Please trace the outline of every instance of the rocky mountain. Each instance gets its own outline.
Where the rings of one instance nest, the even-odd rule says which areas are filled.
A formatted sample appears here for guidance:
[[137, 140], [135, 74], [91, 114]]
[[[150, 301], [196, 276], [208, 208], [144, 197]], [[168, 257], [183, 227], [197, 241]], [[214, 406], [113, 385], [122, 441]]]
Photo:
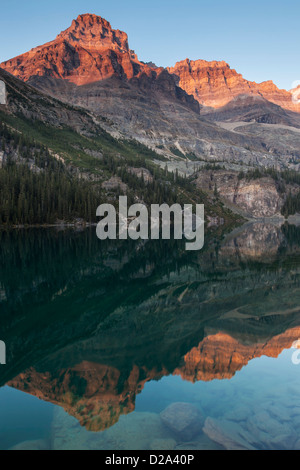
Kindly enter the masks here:
[[6, 62], [2, 66], [9, 72], [25, 81], [37, 76], [44, 76], [65, 79], [77, 85], [82, 85], [109, 78], [114, 75], [120, 77], [125, 76], [130, 79], [143, 73], [151, 75], [152, 69], [148, 66], [139, 62], [134, 52], [129, 49], [127, 34], [121, 31], [112, 29], [110, 23], [98, 16], [89, 14], [79, 16], [68, 29], [60, 33], [55, 40], [33, 49], [29, 52]]
[[300, 106], [293, 98], [292, 92], [281, 90], [271, 81], [267, 81], [259, 84], [244, 79], [243, 76], [233, 69], [224, 61], [214, 61], [210, 62], [203, 60], [198, 60], [194, 61], [187, 59], [177, 63], [172, 67], [167, 70], [176, 76], [180, 87], [190, 94], [192, 94], [201, 106], [216, 109], [223, 107], [239, 95], [259, 96], [285, 109], [293, 111], [300, 112]]
[[[146, 189], [137, 194], [140, 167], [149, 174], [148, 183], [155, 185], [153, 168], [157, 165], [161, 167], [156, 180], [166, 179], [163, 175], [166, 165], [169, 171], [197, 178], [197, 184], [189, 186], [194, 194], [188, 194], [194, 201], [200, 190], [209, 216], [225, 219], [221, 203], [247, 217], [267, 217], [280, 214], [290, 193], [293, 197], [284, 213], [296, 213], [300, 204], [297, 198], [299, 180], [293, 185], [278, 184], [281, 175], [264, 175], [266, 179], [252, 178], [239, 178], [239, 172], [250, 172], [258, 167], [279, 172], [300, 169], [300, 116], [296, 97], [298, 89], [288, 92], [280, 90], [271, 82], [257, 84], [246, 80], [224, 62], [181, 61], [173, 68], [165, 69], [154, 64], [141, 62], [129, 46], [126, 33], [113, 29], [107, 21], [95, 15], [87, 14], [80, 16], [51, 42], [33, 49], [29, 52], [1, 64], [0, 79], [7, 85], [7, 106], [0, 105], [1, 122], [47, 146], [51, 155], [65, 164], [72, 173], [97, 185], [113, 199], [118, 188], [144, 201]], [[20, 157], [9, 142], [4, 153], [0, 155], [4, 162], [12, 152], [15, 160]], [[136, 177], [136, 185], [128, 185], [129, 176], [119, 174], [125, 165], [131, 175]], [[213, 165], [224, 169], [224, 174], [204, 167]], [[147, 159], [148, 165], [141, 161], [139, 157]], [[181, 194], [187, 197], [187, 192], [181, 188]], [[168, 175], [164, 185], [169, 187]], [[35, 161], [28, 162], [35, 167]], [[122, 165], [117, 162], [121, 157]]]
[[[265, 165], [274, 166], [274, 154], [278, 167], [285, 167], [290, 164], [291, 151], [283, 152], [269, 147], [267, 143], [256, 135], [237, 133], [213, 124], [199, 115], [200, 104], [221, 106], [227, 104], [234, 96], [245, 93], [259, 94], [254, 85], [244, 80], [224, 63], [214, 63], [207, 68], [203, 60], [193, 65], [188, 61], [178, 64], [172, 69], [165, 69], [154, 64], [141, 62], [129, 47], [127, 35], [120, 31], [112, 29], [111, 25], [104, 19], [95, 15], [85, 14], [78, 17], [67, 30], [59, 34], [55, 40], [1, 64], [3, 69], [45, 93], [71, 105], [83, 108], [97, 116], [104, 117], [110, 125], [109, 132], [120, 138], [135, 139], [153, 149], [170, 160], [175, 160], [177, 168], [185, 167], [185, 162], [198, 160], [211, 161], [221, 161], [225, 164]], [[264, 84], [265, 100], [278, 95], [276, 102], [286, 107], [291, 95], [279, 92], [273, 84]], [[298, 142], [295, 142], [292, 153], [297, 155]], [[278, 119], [272, 118], [272, 122], [278, 122]], [[203, 79], [206, 85], [201, 85]]]
[[[163, 93], [171, 100], [183, 104], [197, 113], [199, 112], [199, 106], [192, 96], [187, 95], [181, 88], [177, 87], [175, 78], [164, 69], [149, 65], [139, 61], [135, 53], [129, 49], [127, 36], [124, 32], [113, 30], [109, 22], [102, 18], [95, 15], [85, 14], [78, 17], [67, 30], [59, 34], [55, 40], [33, 49], [29, 52], [3, 63], [1, 67], [13, 75], [40, 88], [68, 101], [73, 99], [67, 94], [78, 95], [74, 100], [73, 104], [82, 104], [80, 100], [94, 101], [93, 88], [86, 87], [82, 89], [76, 88], [102, 81], [104, 90], [100, 90], [99, 82], [97, 88], [99, 93], [105, 96], [111, 91], [121, 94], [124, 101], [128, 100], [147, 101], [147, 96], [143, 93], [143, 100], [140, 95], [145, 91], [150, 94], [150, 100], [155, 100], [155, 93]], [[40, 77], [49, 79], [41, 81]]]

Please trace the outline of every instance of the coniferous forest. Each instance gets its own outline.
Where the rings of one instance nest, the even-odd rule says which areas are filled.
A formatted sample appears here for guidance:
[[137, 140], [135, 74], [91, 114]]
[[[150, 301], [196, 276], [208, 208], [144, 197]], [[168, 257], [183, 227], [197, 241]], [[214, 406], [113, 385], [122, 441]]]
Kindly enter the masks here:
[[48, 149], [23, 135], [9, 129], [5, 124], [1, 123], [0, 128], [1, 149], [5, 159], [0, 170], [0, 224], [13, 225], [55, 224], [58, 220], [71, 221], [79, 217], [87, 221], [96, 221], [96, 209], [100, 202], [98, 192], [85, 181], [68, 174], [62, 162], [51, 156]]
[[[53, 156], [46, 146], [0, 122], [0, 140], [2, 159], [0, 170], [0, 225], [32, 225], [55, 224], [61, 221], [73, 223], [79, 220], [86, 222], [97, 222], [96, 211], [98, 206], [103, 202], [117, 203], [118, 195], [123, 194], [121, 187], [116, 187], [107, 193], [102, 187], [101, 182], [115, 176], [125, 184], [129, 205], [139, 200], [149, 205], [154, 202], [173, 204], [180, 201], [180, 194], [186, 198], [190, 186], [187, 179], [179, 176], [177, 172], [171, 173], [152, 164], [143, 156], [139, 156], [123, 159], [110, 155], [103, 155], [101, 161], [95, 161], [101, 175], [99, 179], [93, 182], [82, 178], [77, 173], [73, 173], [63, 162]], [[151, 173], [151, 181], [145, 182], [144, 178], [137, 176], [129, 172], [132, 166], [143, 168]]]

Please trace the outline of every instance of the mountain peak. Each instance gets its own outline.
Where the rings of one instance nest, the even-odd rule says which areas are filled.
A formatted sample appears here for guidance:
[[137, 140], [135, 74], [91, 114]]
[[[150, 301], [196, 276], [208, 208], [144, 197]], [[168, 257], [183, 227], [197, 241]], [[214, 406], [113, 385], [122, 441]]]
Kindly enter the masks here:
[[128, 37], [126, 33], [121, 31], [112, 29], [111, 25], [108, 21], [101, 17], [93, 14], [81, 14], [74, 20], [69, 28], [59, 34], [55, 40], [59, 40], [63, 39], [73, 46], [80, 46], [90, 50], [97, 50], [99, 51], [107, 49], [116, 50], [120, 52], [129, 52]]
[[76, 29], [79, 27], [84, 27], [89, 28], [94, 26], [95, 25], [101, 26], [109, 30], [112, 30], [111, 24], [105, 19], [100, 16], [94, 14], [86, 13], [87, 14], [82, 14], [77, 16], [77, 18], [73, 20], [71, 26], [67, 29]]
[[83, 85], [106, 79], [112, 76], [125, 77], [130, 80], [142, 69], [147, 67], [140, 64], [134, 52], [129, 49], [127, 33], [118, 30], [114, 30], [108, 21], [99, 16], [92, 14], [82, 14], [72, 21], [70, 27], [63, 31], [52, 41], [33, 49], [29, 52], [1, 64], [2, 68], [26, 82], [33, 77], [47, 77], [57, 79], [65, 79], [77, 85]]

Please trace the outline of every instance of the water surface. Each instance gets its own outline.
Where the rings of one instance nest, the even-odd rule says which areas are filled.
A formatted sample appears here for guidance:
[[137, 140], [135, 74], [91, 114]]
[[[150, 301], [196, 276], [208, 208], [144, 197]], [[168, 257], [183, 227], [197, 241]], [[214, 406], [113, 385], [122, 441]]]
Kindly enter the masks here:
[[185, 251], [184, 243], [172, 241], [124, 242], [99, 242], [93, 229], [81, 231], [25, 230], [0, 233], [0, 338], [7, 344], [7, 365], [0, 368], [0, 448], [67, 449], [222, 449], [226, 448], [291, 449], [300, 447], [299, 365], [292, 363], [297, 351], [291, 347], [300, 337], [300, 229], [294, 226], [258, 223], [247, 225], [226, 236], [211, 234], [206, 237], [205, 249], [198, 253]]

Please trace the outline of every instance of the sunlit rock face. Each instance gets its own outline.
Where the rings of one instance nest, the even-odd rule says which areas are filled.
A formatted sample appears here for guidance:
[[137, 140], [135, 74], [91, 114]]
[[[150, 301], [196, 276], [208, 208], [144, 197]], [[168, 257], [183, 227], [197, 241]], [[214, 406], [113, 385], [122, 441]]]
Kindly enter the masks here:
[[66, 79], [78, 85], [82, 85], [110, 77], [115, 74], [125, 74], [130, 79], [142, 69], [150, 73], [150, 68], [139, 63], [134, 53], [129, 50], [127, 33], [117, 30], [113, 30], [109, 22], [99, 16], [86, 14], [78, 16], [69, 28], [58, 35], [55, 40], [33, 49], [29, 52], [3, 63], [1, 67], [26, 82], [33, 76], [45, 76]]
[[[141, 62], [134, 52], [129, 48], [127, 34], [118, 30], [114, 30], [106, 20], [95, 15], [85, 14], [73, 21], [70, 27], [58, 35], [53, 41], [37, 47], [26, 53], [0, 64], [0, 78], [6, 71], [42, 92], [70, 105], [83, 108], [104, 118], [106, 129], [120, 137], [132, 138], [150, 147], [160, 154], [175, 158], [174, 147], [189, 158], [196, 158], [212, 161], [273, 166], [275, 154], [278, 166], [295, 165], [286, 157], [299, 155], [299, 139], [289, 137], [285, 139], [293, 143], [286, 146], [277, 140], [270, 142], [269, 134], [261, 139], [260, 135], [234, 132], [216, 124], [201, 116], [199, 100], [196, 90], [181, 86], [179, 77], [172, 71], [154, 64]], [[285, 110], [278, 107], [268, 120], [300, 126], [299, 114], [293, 113], [296, 117], [284, 116]], [[265, 100], [264, 106], [254, 113], [254, 118], [267, 120], [265, 107], [269, 103]], [[241, 112], [249, 118], [248, 107], [253, 118], [253, 102]], [[223, 96], [222, 84], [216, 84], [222, 91], [215, 91]], [[245, 87], [238, 87], [238, 93], [243, 92]], [[43, 101], [38, 100], [38, 111]], [[15, 81], [12, 86], [20, 88]], [[69, 111], [71, 121], [74, 113]], [[53, 119], [48, 109], [48, 118]]]
[[[94, 83], [115, 78], [103, 87], [109, 92], [108, 88], [121, 93], [124, 99], [129, 92], [129, 88], [123, 84], [131, 81], [136, 94], [140, 90], [153, 92], [155, 90], [166, 94], [175, 100], [185, 104], [196, 112], [199, 112], [199, 107], [197, 102], [176, 86], [176, 79], [163, 68], [159, 68], [154, 65], [149, 65], [139, 61], [133, 50], [129, 50], [127, 34], [121, 31], [112, 29], [110, 23], [101, 17], [90, 14], [84, 14], [75, 19], [69, 28], [58, 35], [55, 40], [33, 49], [26, 53], [2, 63], [1, 67], [13, 75], [42, 89], [67, 100], [72, 100], [68, 93], [77, 94], [77, 101], [73, 104], [82, 104], [93, 97], [93, 89], [86, 88], [79, 91], [76, 86], [90, 85]], [[73, 88], [67, 86], [73, 83]], [[65, 85], [60, 80], [66, 81]]]
[[[55, 40], [37, 47], [26, 53], [2, 63], [1, 67], [22, 80], [27, 81], [36, 77], [46, 77], [54, 79], [65, 79], [76, 85], [84, 85], [114, 77], [130, 80], [136, 77], [140, 79], [144, 76], [154, 79], [162, 74], [168, 84], [164, 86], [175, 92], [174, 82], [176, 81], [180, 88], [193, 97], [204, 107], [220, 108], [239, 95], [248, 95], [259, 96], [286, 109], [300, 112], [300, 106], [295, 98], [295, 90], [290, 92], [283, 90], [279, 90], [273, 82], [269, 81], [258, 84], [245, 79], [224, 61], [186, 60], [176, 63], [174, 67], [165, 69], [157, 67], [152, 62], [144, 63], [138, 60], [137, 56], [129, 47], [127, 34], [119, 30], [114, 30], [108, 21], [96, 15], [90, 14], [84, 14], [78, 16], [72, 23], [70, 27], [58, 35]], [[140, 83], [144, 87], [142, 79]], [[34, 83], [39, 83], [36, 79]]]
[[202, 106], [214, 108], [221, 108], [231, 101], [236, 97], [240, 95], [250, 95], [259, 96], [286, 109], [299, 112], [300, 110], [300, 105], [294, 101], [292, 92], [281, 90], [271, 81], [267, 81], [259, 84], [244, 79], [243, 76], [233, 69], [224, 61], [214, 61], [210, 62], [203, 60], [198, 60], [194, 61], [187, 59], [186, 60], [176, 63], [174, 67], [168, 68], [169, 72], [177, 76], [179, 81], [179, 85], [188, 93], [193, 95]]

